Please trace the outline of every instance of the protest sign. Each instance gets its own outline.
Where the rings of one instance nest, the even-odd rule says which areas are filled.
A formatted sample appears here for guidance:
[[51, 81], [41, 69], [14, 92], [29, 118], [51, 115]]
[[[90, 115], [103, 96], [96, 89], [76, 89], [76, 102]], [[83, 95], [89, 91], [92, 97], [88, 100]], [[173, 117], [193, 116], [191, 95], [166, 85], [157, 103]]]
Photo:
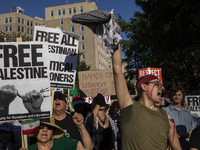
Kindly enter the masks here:
[[[93, 100], [94, 97], [87, 97], [85, 98], [84, 98], [86, 103], [87, 103], [91, 104]], [[110, 96], [104, 96], [104, 97], [106, 104], [111, 104], [111, 100]]]
[[158, 77], [161, 83], [162, 84], [163, 84], [162, 79], [162, 73], [161, 68], [151, 68], [150, 67], [146, 68], [138, 69], [138, 79], [143, 76], [150, 74], [154, 75]]
[[186, 96], [185, 97], [185, 101], [189, 107], [188, 108], [190, 111], [192, 115], [194, 120], [195, 120], [200, 117], [200, 95], [188, 95]]
[[79, 36], [71, 33], [65, 32], [59, 29], [43, 27], [39, 26], [35, 26], [34, 35], [34, 41], [48, 43], [48, 47], [47, 51], [49, 52], [50, 65], [49, 70], [50, 68], [50, 85], [52, 88], [56, 88], [73, 89], [75, 81], [76, 73], [77, 60]]
[[78, 73], [79, 79], [79, 90], [81, 95], [79, 96], [84, 97], [93, 97], [97, 95], [97, 93], [102, 92], [102, 93], [104, 96], [111, 95], [115, 95], [115, 89], [114, 84], [113, 71], [111, 70], [99, 70], [95, 71], [81, 71]]
[[[49, 72], [49, 60], [48, 56], [47, 45], [39, 42], [30, 42], [8, 43], [0, 42], [0, 83], [1, 81], [0, 90], [0, 121], [11, 120], [27, 119], [37, 117], [50, 117], [51, 109], [50, 85]], [[47, 97], [43, 96], [46, 95]]]

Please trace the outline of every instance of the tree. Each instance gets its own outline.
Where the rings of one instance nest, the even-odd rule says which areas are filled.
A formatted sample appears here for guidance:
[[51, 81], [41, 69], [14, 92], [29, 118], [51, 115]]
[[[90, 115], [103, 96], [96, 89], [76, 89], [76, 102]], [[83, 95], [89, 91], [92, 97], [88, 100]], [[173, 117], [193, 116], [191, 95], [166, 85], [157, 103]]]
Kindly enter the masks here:
[[122, 47], [122, 51], [124, 51], [126, 57], [125, 60], [128, 64], [127, 68], [129, 76], [137, 75], [137, 69], [148, 67], [155, 67], [162, 68], [163, 81], [167, 89], [176, 84], [182, 85], [186, 90], [189, 94], [189, 91], [194, 90], [200, 89], [200, 38], [199, 34], [200, 30], [200, 11], [199, 7], [200, 5], [200, 1], [196, 0], [191, 1], [189, 0], [174, 1], [172, 0], [164, 0], [160, 1], [154, 0], [135, 0], [136, 4], [142, 8], [143, 12], [135, 12], [133, 18], [131, 18], [129, 23], [125, 22], [119, 14], [119, 24], [122, 30], [126, 35], [128, 39], [123, 41]]
[[76, 81], [75, 81], [77, 89], [77, 91], [79, 91], [79, 87], [78, 76], [78, 72], [81, 71], [85, 71], [90, 70], [90, 66], [87, 65], [85, 61], [81, 61], [80, 58], [82, 54], [83, 53], [78, 53], [77, 64], [76, 77]]

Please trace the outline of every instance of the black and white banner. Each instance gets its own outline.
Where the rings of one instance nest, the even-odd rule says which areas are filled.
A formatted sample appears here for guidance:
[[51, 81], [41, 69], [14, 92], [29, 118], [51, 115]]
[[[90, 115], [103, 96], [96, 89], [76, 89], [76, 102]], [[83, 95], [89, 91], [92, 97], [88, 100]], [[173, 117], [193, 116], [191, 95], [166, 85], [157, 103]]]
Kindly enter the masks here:
[[11, 43], [5, 42], [1, 42], [0, 45], [0, 106], [0, 121], [10, 120], [14, 120], [27, 119], [37, 117], [50, 117], [51, 105], [50, 89], [49, 68], [49, 63], [48, 50], [47, 52], [48, 45], [43, 43], [37, 42], [21, 42], [17, 43], [15, 42]]
[[76, 35], [71, 33], [65, 32], [59, 29], [51, 28], [36, 26], [34, 32], [34, 41], [43, 42], [48, 43], [48, 48], [50, 63], [49, 70], [50, 68], [50, 86], [54, 88], [56, 88], [73, 89], [75, 81], [76, 73], [77, 59], [78, 51], [79, 35]]
[[196, 119], [200, 117], [200, 95], [188, 95], [186, 96], [185, 97], [185, 102], [188, 104], [189, 108], [188, 108], [190, 111], [194, 119], [195, 122], [196, 120]]

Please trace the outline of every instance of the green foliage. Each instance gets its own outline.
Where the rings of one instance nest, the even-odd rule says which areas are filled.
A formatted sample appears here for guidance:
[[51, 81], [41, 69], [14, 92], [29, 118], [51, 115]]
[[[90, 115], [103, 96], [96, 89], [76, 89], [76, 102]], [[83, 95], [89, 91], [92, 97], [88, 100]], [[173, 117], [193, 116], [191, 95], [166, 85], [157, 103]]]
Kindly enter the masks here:
[[164, 0], [160, 1], [154, 0], [135, 0], [136, 4], [142, 8], [143, 12], [135, 12], [133, 18], [131, 18], [129, 23], [125, 22], [119, 15], [119, 22], [118, 22], [121, 27], [122, 32], [125, 32], [128, 40], [124, 40], [122, 44], [122, 50], [126, 56], [125, 60], [128, 64], [127, 68], [129, 73], [133, 78], [133, 74], [137, 76], [137, 69], [148, 67], [153, 67], [162, 68], [163, 81], [166, 88], [167, 89], [174, 85], [178, 84], [184, 87], [188, 93], [192, 90], [200, 89], [200, 28], [200, 11], [199, 7], [200, 5], [200, 1], [196, 0], [191, 1], [189, 0], [176, 0], [178, 1], [170, 0]]
[[87, 65], [85, 61], [81, 61], [80, 58], [82, 54], [83, 53], [78, 53], [77, 64], [76, 77], [76, 81], [75, 81], [78, 93], [79, 91], [79, 87], [78, 76], [78, 72], [81, 71], [85, 71], [90, 70], [90, 66]]

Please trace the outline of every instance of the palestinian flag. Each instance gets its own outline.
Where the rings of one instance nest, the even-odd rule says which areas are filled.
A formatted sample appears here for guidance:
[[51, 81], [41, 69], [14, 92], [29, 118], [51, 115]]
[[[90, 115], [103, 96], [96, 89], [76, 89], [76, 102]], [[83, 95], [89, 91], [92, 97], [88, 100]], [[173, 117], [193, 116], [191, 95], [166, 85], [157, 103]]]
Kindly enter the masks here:
[[40, 124], [39, 117], [35, 118], [29, 120], [25, 120], [23, 121], [22, 119], [21, 124], [22, 133], [24, 134], [28, 134], [33, 132], [39, 129]]

